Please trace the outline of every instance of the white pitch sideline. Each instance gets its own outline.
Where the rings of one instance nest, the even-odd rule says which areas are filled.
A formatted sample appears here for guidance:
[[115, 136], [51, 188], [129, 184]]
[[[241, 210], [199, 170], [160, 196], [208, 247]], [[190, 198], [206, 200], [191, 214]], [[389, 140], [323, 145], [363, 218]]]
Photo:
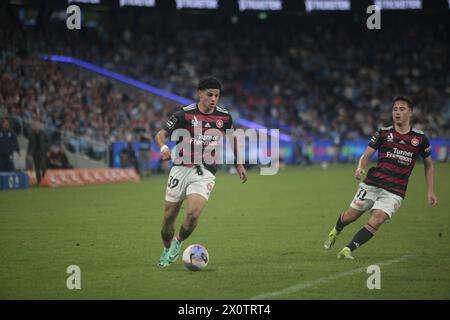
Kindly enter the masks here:
[[[352, 275], [363, 272], [366, 272], [367, 267], [363, 267], [355, 269], [325, 277], [322, 277], [316, 280], [310, 282], [302, 283], [297, 284], [278, 291], [276, 291], [260, 294], [249, 299], [251, 300], [256, 300], [273, 298], [282, 295], [286, 295], [312, 287], [316, 285], [327, 283], [334, 280]], [[399, 258], [383, 261], [376, 263], [372, 265], [385, 266], [401, 262], [406, 260], [412, 257], [412, 255], [406, 255]]]

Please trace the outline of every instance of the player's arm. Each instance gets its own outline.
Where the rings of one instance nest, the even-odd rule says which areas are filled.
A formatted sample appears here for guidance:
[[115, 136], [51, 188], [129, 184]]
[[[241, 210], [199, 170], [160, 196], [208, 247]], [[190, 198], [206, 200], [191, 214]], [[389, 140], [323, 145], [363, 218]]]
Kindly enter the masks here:
[[425, 175], [427, 186], [427, 198], [429, 203], [432, 208], [437, 204], [437, 198], [434, 192], [434, 169], [433, 162], [431, 157], [432, 151], [428, 138], [424, 135], [420, 148], [420, 154], [424, 161], [424, 167]]
[[171, 153], [170, 149], [166, 144], [167, 140], [176, 129], [181, 128], [184, 122], [184, 111], [180, 110], [171, 116], [167, 121], [162, 129], [156, 134], [155, 139], [160, 149], [161, 155], [161, 160], [169, 160], [171, 157]]
[[242, 182], [243, 183], [245, 183], [247, 180], [247, 173], [245, 167], [244, 167], [240, 152], [240, 146], [238, 145], [238, 141], [237, 137], [233, 136], [234, 142], [234, 155], [235, 159], [239, 160], [236, 165], [236, 168]]
[[170, 149], [169, 148], [166, 144], [166, 141], [169, 136], [169, 133], [164, 129], [162, 129], [157, 133], [155, 138], [161, 153], [161, 158], [162, 160], [166, 160], [170, 159], [171, 155]]
[[237, 137], [233, 134], [233, 130], [227, 130], [226, 132], [227, 138], [228, 136], [229, 141], [233, 141], [233, 150], [234, 158], [236, 162], [236, 169], [239, 175], [241, 182], [244, 183], [247, 181], [247, 173], [245, 168], [243, 165], [244, 162], [240, 151], [241, 150]]
[[434, 207], [437, 203], [438, 200], [436, 194], [435, 196], [434, 187], [434, 167], [433, 162], [430, 155], [429, 157], [424, 158], [424, 167], [425, 175], [427, 186], [427, 195], [428, 201], [431, 207]]
[[360, 180], [362, 175], [365, 174], [368, 164], [375, 152], [375, 151], [379, 149], [382, 143], [382, 140], [381, 129], [378, 129], [372, 137], [364, 153], [359, 160], [357, 168], [354, 175], [355, 179]]
[[374, 154], [376, 150], [370, 146], [368, 146], [365, 151], [364, 153], [359, 160], [357, 168], [354, 175], [355, 179], [360, 180], [362, 175], [366, 173], [366, 169], [370, 160]]

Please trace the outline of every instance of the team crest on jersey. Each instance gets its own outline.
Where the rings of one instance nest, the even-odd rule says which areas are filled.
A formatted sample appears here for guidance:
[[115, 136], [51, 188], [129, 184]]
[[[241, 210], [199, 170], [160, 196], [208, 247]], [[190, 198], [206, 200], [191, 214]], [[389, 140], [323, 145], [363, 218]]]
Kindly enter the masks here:
[[213, 183], [208, 183], [207, 188], [210, 193], [213, 188]]
[[389, 142], [393, 142], [394, 138], [393, 134], [391, 133], [390, 132], [387, 138], [388, 143]]
[[220, 119], [216, 121], [216, 127], [220, 129], [220, 128], [224, 127], [222, 126], [224, 125], [222, 120]]
[[411, 144], [416, 147], [418, 146], [420, 142], [419, 141], [417, 138], [413, 138], [411, 141]]

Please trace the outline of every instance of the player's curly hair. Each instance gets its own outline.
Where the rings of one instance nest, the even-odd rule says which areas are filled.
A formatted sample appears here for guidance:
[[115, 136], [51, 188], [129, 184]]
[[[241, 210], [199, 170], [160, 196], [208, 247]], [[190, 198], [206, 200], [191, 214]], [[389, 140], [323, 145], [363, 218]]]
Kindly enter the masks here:
[[413, 108], [413, 104], [411, 100], [404, 96], [399, 96], [395, 98], [393, 102], [393, 106], [396, 102], [405, 102], [412, 112]]
[[213, 89], [217, 89], [221, 90], [222, 88], [222, 86], [219, 80], [213, 77], [206, 77], [208, 78], [201, 79], [198, 84], [198, 90]]

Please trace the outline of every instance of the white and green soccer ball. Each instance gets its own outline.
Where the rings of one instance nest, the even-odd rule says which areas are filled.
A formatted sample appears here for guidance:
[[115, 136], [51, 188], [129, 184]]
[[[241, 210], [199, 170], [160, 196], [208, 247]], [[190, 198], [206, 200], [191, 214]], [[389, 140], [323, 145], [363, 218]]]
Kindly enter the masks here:
[[184, 266], [188, 269], [192, 271], [199, 271], [205, 268], [209, 261], [209, 256], [208, 252], [205, 247], [199, 244], [192, 244], [185, 249], [183, 253], [182, 259]]

